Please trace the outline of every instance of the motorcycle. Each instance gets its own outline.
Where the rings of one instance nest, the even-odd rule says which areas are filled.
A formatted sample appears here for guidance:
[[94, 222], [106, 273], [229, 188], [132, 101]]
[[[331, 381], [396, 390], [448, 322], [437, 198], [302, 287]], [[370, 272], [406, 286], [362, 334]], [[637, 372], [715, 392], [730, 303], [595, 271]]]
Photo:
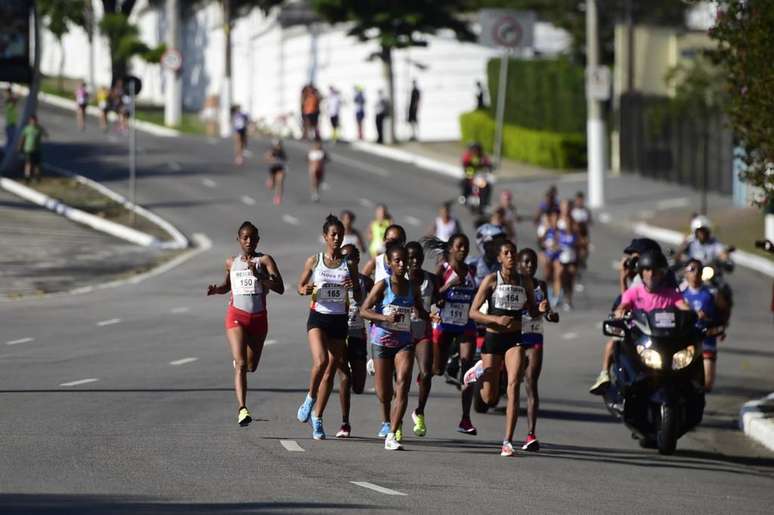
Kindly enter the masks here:
[[488, 207], [490, 202], [492, 186], [494, 182], [494, 176], [492, 173], [491, 168], [482, 166], [476, 169], [472, 175], [467, 173], [461, 183], [462, 191], [458, 200], [460, 204], [468, 207], [472, 214], [481, 214], [485, 212]]
[[603, 322], [603, 334], [617, 338], [610, 374], [611, 382], [603, 396], [607, 410], [628, 427], [641, 446], [646, 448], [657, 447], [660, 454], [674, 454], [678, 438], [701, 422], [705, 405], [704, 376], [702, 345], [704, 338], [723, 333], [723, 326], [698, 327], [696, 314], [692, 311], [670, 310], [658, 310], [647, 312], [635, 310], [628, 319], [610, 319]]
[[[725, 276], [726, 273], [732, 273], [735, 266], [732, 261], [722, 261], [717, 259], [704, 264], [702, 271], [702, 281], [719, 300], [719, 319], [724, 325], [728, 325], [733, 305], [733, 291]], [[670, 268], [677, 272], [681, 270], [684, 263], [680, 263], [673, 260], [673, 264]], [[732, 246], [728, 248], [729, 254], [735, 251], [735, 247]]]

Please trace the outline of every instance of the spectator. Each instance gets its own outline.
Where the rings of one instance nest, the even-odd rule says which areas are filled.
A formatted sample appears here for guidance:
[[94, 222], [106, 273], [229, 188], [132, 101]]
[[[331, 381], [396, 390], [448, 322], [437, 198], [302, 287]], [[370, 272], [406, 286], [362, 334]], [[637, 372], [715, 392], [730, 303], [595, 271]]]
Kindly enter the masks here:
[[446, 243], [452, 235], [462, 232], [461, 224], [457, 218], [451, 216], [451, 206], [449, 202], [442, 204], [438, 211], [438, 215], [435, 219], [433, 223], [429, 228], [427, 235], [432, 236]]
[[355, 103], [355, 113], [358, 135], [358, 140], [363, 140], [363, 121], [365, 117], [365, 105], [366, 99], [361, 86], [355, 86], [354, 105]]
[[408, 122], [410, 125], [412, 133], [411, 138], [412, 142], [417, 140], [418, 118], [418, 112], [421, 94], [418, 88], [416, 80], [412, 80], [412, 88], [410, 94], [410, 98], [408, 112]]
[[309, 84], [302, 89], [302, 112], [304, 123], [304, 139], [320, 140], [319, 129], [319, 118], [321, 97], [318, 91], [312, 84]]
[[107, 131], [108, 125], [108, 114], [110, 111], [110, 92], [104, 85], [98, 88], [96, 95], [97, 103], [100, 113], [100, 127], [105, 131]]
[[85, 131], [85, 122], [86, 112], [90, 99], [90, 95], [86, 83], [82, 81], [76, 89], [75, 96], [77, 107], [76, 114], [78, 127], [81, 131]]
[[41, 142], [43, 137], [48, 135], [46, 131], [38, 122], [37, 116], [33, 114], [30, 117], [28, 123], [22, 131], [19, 143], [19, 149], [25, 154], [25, 166], [24, 170], [25, 176], [25, 181], [30, 181], [34, 179], [41, 180], [40, 168], [41, 156]]
[[389, 117], [389, 106], [390, 108], [389, 100], [384, 95], [383, 91], [379, 89], [378, 93], [376, 109], [375, 122], [377, 134], [377, 143], [382, 144], [384, 143], [384, 120]]
[[481, 81], [476, 81], [476, 110], [482, 110], [486, 108], [485, 99], [485, 94], [483, 86]]
[[334, 143], [338, 141], [339, 137], [339, 131], [340, 117], [339, 119], [341, 104], [341, 96], [338, 90], [334, 87], [330, 85], [327, 101], [327, 106], [328, 114], [331, 126], [332, 134], [331, 138]]
[[249, 120], [247, 114], [242, 111], [239, 105], [237, 105], [232, 108], [232, 122], [235, 135], [235, 164], [241, 166], [244, 162], [244, 153], [246, 149], [247, 141], [247, 132]]

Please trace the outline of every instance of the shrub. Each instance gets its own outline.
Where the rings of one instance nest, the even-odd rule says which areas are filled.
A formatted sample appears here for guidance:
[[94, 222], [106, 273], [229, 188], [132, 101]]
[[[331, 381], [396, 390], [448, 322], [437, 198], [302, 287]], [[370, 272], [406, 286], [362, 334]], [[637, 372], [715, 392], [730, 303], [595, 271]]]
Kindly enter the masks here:
[[[503, 157], [549, 168], [562, 169], [582, 168], [586, 166], [586, 143], [584, 134], [576, 132], [558, 132], [534, 130], [505, 123], [503, 133]], [[479, 141], [488, 153], [493, 153], [495, 126], [495, 120], [485, 111], [473, 111], [460, 115], [460, 124], [463, 142]]]

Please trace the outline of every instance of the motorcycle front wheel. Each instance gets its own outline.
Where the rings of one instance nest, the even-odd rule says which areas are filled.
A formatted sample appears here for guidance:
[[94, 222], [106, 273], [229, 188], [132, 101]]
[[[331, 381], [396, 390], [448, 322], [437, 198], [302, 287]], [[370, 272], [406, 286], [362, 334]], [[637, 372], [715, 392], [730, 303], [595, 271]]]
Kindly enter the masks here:
[[674, 453], [676, 449], [677, 437], [677, 415], [675, 407], [664, 403], [660, 408], [660, 417], [657, 430], [657, 437], [656, 441], [659, 453], [663, 455], [670, 455]]

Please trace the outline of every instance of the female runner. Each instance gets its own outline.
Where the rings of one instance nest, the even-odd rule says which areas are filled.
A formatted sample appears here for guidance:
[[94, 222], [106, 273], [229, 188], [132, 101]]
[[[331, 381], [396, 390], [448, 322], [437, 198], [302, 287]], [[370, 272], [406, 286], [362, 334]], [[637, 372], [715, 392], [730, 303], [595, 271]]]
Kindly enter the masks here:
[[[412, 419], [414, 423], [413, 431], [416, 436], [423, 437], [427, 433], [424, 411], [431, 387], [433, 355], [432, 338], [432, 328], [430, 322], [412, 315], [411, 327], [412, 337], [415, 348], [415, 356], [419, 371], [417, 380], [419, 387], [417, 408], [412, 412]], [[421, 244], [413, 241], [406, 245], [408, 260], [409, 279], [419, 285], [419, 292], [424, 310], [429, 313], [432, 305], [437, 299], [437, 276], [422, 269], [424, 254]]]
[[[377, 283], [388, 276], [390, 273], [386, 260], [386, 253], [383, 252], [378, 254], [367, 262], [363, 270], [363, 274], [369, 277], [373, 275], [374, 283]], [[384, 243], [385, 247], [392, 242], [397, 242], [404, 246], [406, 242], [406, 234], [405, 230], [401, 225], [393, 224], [388, 226], [384, 232]]]
[[[505, 241], [500, 246], [498, 257], [501, 266], [501, 270], [487, 276], [481, 284], [470, 308], [470, 318], [487, 326], [484, 345], [482, 351], [482, 359], [463, 377], [466, 387], [480, 378], [482, 382], [480, 391], [483, 401], [491, 405], [496, 403], [499, 393], [499, 385], [501, 368], [504, 362], [507, 375], [507, 398], [505, 434], [501, 449], [501, 456], [512, 456], [514, 451], [511, 443], [518, 415], [519, 389], [524, 358], [524, 349], [521, 338], [522, 318], [525, 308], [532, 315], [538, 315], [538, 307], [535, 303], [534, 284], [531, 278], [518, 273], [517, 251], [515, 245], [509, 241]], [[480, 313], [480, 307], [488, 301], [488, 314]], [[540, 312], [544, 312], [547, 308], [545, 300], [540, 307]]]
[[[349, 295], [347, 348], [346, 356], [348, 364], [349, 374], [339, 373], [339, 395], [342, 414], [342, 425], [336, 434], [336, 438], [348, 438], [351, 434], [351, 428], [349, 419], [351, 392], [358, 394], [363, 393], [366, 379], [367, 343], [365, 323], [359, 312], [360, 304], [354, 298], [351, 289]], [[362, 294], [366, 295], [371, 289], [373, 285], [371, 279], [358, 272], [360, 254], [356, 246], [351, 244], [341, 246], [341, 256], [350, 266], [352, 271], [356, 274]]]
[[[439, 286], [438, 294], [441, 299], [438, 303], [440, 310], [440, 323], [433, 329], [433, 375], [443, 375], [448, 358], [450, 346], [456, 338], [459, 345], [460, 369], [463, 374], [472, 366], [475, 350], [476, 328], [475, 322], [469, 319], [469, 308], [476, 291], [474, 271], [465, 263], [469, 250], [469, 240], [466, 235], [459, 233], [451, 236], [447, 243], [434, 238], [425, 240], [425, 249], [442, 250], [444, 260], [440, 263], [436, 272]], [[470, 410], [473, 392], [472, 387], [463, 387], [461, 393], [462, 417], [457, 429], [460, 433], [476, 435], [477, 431], [470, 419]]]
[[[524, 313], [522, 320], [522, 345], [525, 349], [527, 361], [525, 387], [526, 385], [527, 403], [528, 433], [522, 449], [529, 451], [539, 451], [539, 442], [535, 435], [536, 424], [539, 407], [538, 381], [542, 370], [543, 350], [544, 340], [542, 318], [554, 323], [559, 322], [559, 315], [551, 310], [549, 305], [548, 310], [543, 316], [531, 317], [528, 313]], [[518, 255], [520, 273], [532, 279], [534, 286], [534, 292], [535, 302], [539, 304], [549, 296], [545, 281], [536, 279], [535, 275], [538, 267], [538, 257], [534, 250], [526, 248], [520, 251]]]
[[[360, 313], [364, 319], [372, 321], [371, 332], [372, 354], [374, 358], [376, 373], [376, 392], [384, 410], [390, 413], [390, 427], [385, 439], [385, 450], [400, 450], [402, 446], [395, 433], [402, 427], [402, 420], [406, 410], [414, 357], [414, 349], [411, 333], [411, 323], [412, 313], [416, 312], [419, 319], [425, 320], [429, 317], [423, 307], [418, 285], [406, 278], [407, 260], [406, 249], [398, 243], [394, 242], [387, 246], [388, 265], [392, 272], [390, 276], [375, 284], [362, 305]], [[393, 386], [393, 375], [396, 381]], [[393, 394], [396, 400], [393, 405]]]
[[280, 139], [273, 140], [271, 149], [266, 152], [265, 159], [269, 166], [269, 177], [266, 182], [266, 187], [274, 192], [273, 201], [274, 205], [280, 205], [282, 201], [286, 168], [287, 155]]
[[241, 255], [227, 258], [225, 265], [225, 279], [220, 285], [208, 285], [207, 295], [223, 294], [231, 292], [225, 319], [226, 335], [233, 358], [235, 391], [238, 405], [237, 420], [240, 426], [247, 426], [252, 420], [251, 415], [246, 407], [246, 371], [254, 372], [258, 366], [267, 332], [266, 295], [270, 289], [280, 294], [284, 294], [284, 283], [275, 261], [270, 255], [255, 252], [260, 238], [258, 230], [250, 221], [245, 221], [238, 229], [237, 237], [241, 250]]
[[297, 411], [297, 419], [304, 424], [311, 419], [314, 440], [326, 439], [322, 417], [332, 388], [335, 371], [349, 376], [349, 370], [345, 359], [346, 349], [345, 342], [348, 332], [348, 290], [352, 290], [355, 300], [359, 301], [362, 297], [358, 281], [351, 280], [357, 275], [340, 255], [340, 246], [344, 231], [341, 221], [333, 215], [328, 215], [323, 226], [323, 235], [325, 242], [325, 251], [309, 257], [299, 279], [297, 290], [300, 295], [311, 295], [312, 299], [307, 325], [309, 344], [313, 362], [310, 374], [310, 384], [307, 396]]

